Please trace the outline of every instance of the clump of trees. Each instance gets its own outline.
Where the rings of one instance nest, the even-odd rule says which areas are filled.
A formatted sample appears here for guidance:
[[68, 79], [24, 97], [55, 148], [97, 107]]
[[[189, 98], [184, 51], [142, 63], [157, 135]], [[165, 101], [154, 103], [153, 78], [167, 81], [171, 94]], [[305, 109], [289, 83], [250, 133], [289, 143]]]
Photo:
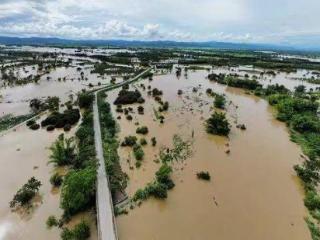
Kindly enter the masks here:
[[208, 120], [207, 118], [206, 125], [206, 130], [208, 133], [217, 135], [228, 136], [228, 135], [230, 131], [230, 125], [226, 117], [225, 113], [222, 113], [214, 112]]
[[78, 95], [78, 104], [80, 108], [82, 108], [89, 109], [92, 105], [94, 99], [94, 95], [91, 93], [83, 92], [79, 94]]
[[122, 143], [121, 142], [121, 146], [133, 146], [135, 145], [137, 141], [137, 137], [135, 136], [126, 136]]
[[62, 113], [58, 112], [54, 112], [52, 113], [45, 119], [41, 122], [41, 126], [44, 127], [49, 126], [53, 126], [56, 128], [63, 128], [67, 125], [72, 125], [76, 124], [79, 120], [80, 118], [80, 114], [79, 109], [67, 109]]
[[94, 205], [95, 200], [96, 180], [96, 169], [93, 167], [88, 167], [78, 170], [73, 170], [68, 173], [65, 177], [62, 188], [61, 195], [61, 200], [60, 207], [64, 210], [65, 216], [69, 216], [73, 215], [90, 207]]
[[138, 90], [132, 91], [127, 90], [123, 89], [119, 92], [118, 96], [114, 102], [115, 105], [119, 105], [119, 104], [123, 105], [137, 103], [144, 103], [145, 100], [142, 98], [141, 94]]
[[148, 134], [149, 130], [148, 131], [148, 127], [144, 126], [140, 126], [142, 127], [138, 127], [136, 130], [136, 133], [139, 134], [145, 135]]
[[29, 179], [28, 182], [21, 187], [14, 196], [12, 201], [10, 201], [10, 206], [11, 208], [15, 208], [17, 206], [24, 206], [30, 203], [30, 202], [33, 198], [39, 191], [41, 184], [42, 186], [41, 182], [34, 177], [33, 177]]

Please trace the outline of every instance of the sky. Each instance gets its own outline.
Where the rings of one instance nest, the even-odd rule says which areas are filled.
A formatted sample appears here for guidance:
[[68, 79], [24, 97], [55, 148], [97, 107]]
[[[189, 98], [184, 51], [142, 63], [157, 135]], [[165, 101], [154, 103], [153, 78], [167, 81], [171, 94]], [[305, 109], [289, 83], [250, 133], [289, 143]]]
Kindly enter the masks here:
[[250, 43], [263, 43], [311, 47], [320, 47], [320, 0], [0, 0], [0, 35], [26, 37], [34, 36], [41, 37], [55, 37], [71, 39], [115, 39], [138, 40], [164, 40], [187, 41], [216, 41]]

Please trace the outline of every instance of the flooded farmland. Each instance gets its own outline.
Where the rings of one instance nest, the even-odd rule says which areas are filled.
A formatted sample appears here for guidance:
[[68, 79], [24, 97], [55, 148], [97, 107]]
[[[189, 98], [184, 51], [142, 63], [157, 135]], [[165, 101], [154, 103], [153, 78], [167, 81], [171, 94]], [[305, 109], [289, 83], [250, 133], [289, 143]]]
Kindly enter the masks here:
[[[107, 92], [107, 100], [112, 107], [112, 113], [119, 126], [118, 139], [120, 144], [126, 136], [137, 135], [139, 140], [144, 136], [149, 144], [142, 146], [145, 155], [140, 167], [136, 167], [135, 157], [130, 147], [119, 147], [118, 151], [122, 170], [128, 175], [129, 181], [125, 191], [130, 200], [137, 191], [153, 181], [160, 166], [158, 158], [160, 150], [172, 147], [175, 134], [191, 142], [192, 154], [185, 160], [173, 163], [172, 179], [175, 184], [174, 188], [168, 191], [168, 198], [161, 200], [152, 197], [140, 204], [134, 205], [123, 203], [129, 213], [117, 216], [115, 220], [120, 240], [178, 239], [210, 239], [215, 238], [223, 240], [236, 239], [274, 239], [312, 239], [304, 218], [309, 215], [303, 203], [304, 195], [303, 187], [293, 168], [294, 164], [300, 164], [305, 160], [299, 146], [290, 141], [290, 134], [285, 124], [275, 119], [275, 110], [264, 100], [247, 91], [215, 83], [207, 78], [209, 73], [236, 74], [242, 78], [255, 79], [264, 86], [271, 84], [283, 84], [292, 91], [302, 83], [308, 89], [316, 89], [317, 85], [305, 82], [302, 78], [315, 76], [309, 71], [300, 69], [293, 73], [278, 72], [274, 75], [260, 74], [266, 69], [243, 66], [234, 67], [200, 66], [198, 70], [182, 70], [181, 75], [177, 76], [175, 70], [178, 65], [174, 65], [171, 71], [159, 71], [153, 66], [153, 77], [130, 84], [130, 89], [140, 91], [146, 103], [127, 105], [133, 109], [130, 113], [134, 118], [129, 122], [124, 114], [117, 112], [116, 107], [113, 103], [121, 89], [117, 89]], [[56, 170], [64, 176], [69, 168], [55, 168], [49, 161], [50, 152], [49, 148], [63, 131], [57, 129], [48, 133], [44, 128], [33, 132], [24, 124], [0, 136], [1, 165], [0, 179], [3, 196], [0, 201], [0, 239], [59, 239], [61, 230], [57, 228], [48, 229], [45, 224], [50, 215], [62, 216], [63, 211], [60, 207], [61, 189], [53, 188], [49, 179]], [[73, 56], [68, 56], [73, 59], [70, 67], [60, 66], [42, 74], [38, 83], [31, 82], [21, 85], [1, 85], [0, 94], [0, 116], [25, 114], [30, 112], [29, 103], [32, 98], [45, 99], [49, 96], [59, 96], [62, 110], [67, 101], [74, 100], [80, 91], [108, 86], [113, 78], [117, 84], [124, 79], [124, 75], [106, 74], [100, 75], [92, 72], [94, 61], [80, 60]], [[225, 111], [228, 119], [232, 126], [228, 137], [209, 135], [205, 129], [205, 121], [215, 111], [222, 112], [213, 107], [214, 98], [206, 93], [209, 88], [215, 93], [225, 95], [227, 101]], [[33, 175], [43, 183], [39, 193], [33, 200], [34, 207], [25, 211], [12, 211], [8, 204], [17, 190]], [[91, 209], [74, 216], [66, 226], [71, 228], [84, 219], [90, 224], [91, 239], [97, 239], [96, 213]], [[156, 88], [162, 91], [162, 100], [169, 103], [168, 111], [159, 113], [160, 103], [147, 92]], [[37, 67], [27, 66], [23, 68], [14, 67], [15, 75], [24, 77], [38, 72]], [[199, 171], [209, 171], [212, 180], [207, 182], [196, 179]], [[135, 134], [138, 126], [147, 126], [150, 132], [145, 136]], [[66, 136], [72, 137], [80, 124], [76, 124]], [[138, 114], [137, 106], [143, 106], [145, 114]], [[235, 127], [239, 124], [245, 124], [246, 130]], [[152, 138], [156, 138], [157, 146], [151, 146]], [[60, 52], [67, 54], [74, 53], [75, 49]], [[164, 115], [164, 124], [159, 119], [159, 115]]]
[[[145, 115], [135, 114], [132, 123], [122, 117], [120, 121], [120, 141], [126, 136], [135, 134], [136, 124], [150, 128], [146, 139], [149, 143], [151, 137], [156, 136], [158, 144], [156, 148], [149, 145], [145, 147], [145, 157], [139, 169], [134, 168], [134, 159], [129, 150], [122, 147], [120, 151], [122, 167], [130, 178], [127, 192], [132, 196], [138, 188], [142, 188], [153, 179], [158, 166], [154, 161], [161, 146], [171, 146], [173, 134], [178, 134], [188, 138], [194, 131], [193, 155], [183, 163], [174, 164], [173, 179], [177, 187], [169, 191], [167, 200], [149, 199], [140, 206], [117, 218], [117, 225], [120, 239], [210, 239], [214, 238], [221, 239], [311, 239], [304, 219], [307, 213], [303, 205], [303, 191], [292, 167], [301, 161], [299, 147], [289, 140], [289, 135], [284, 124], [274, 120], [273, 112], [266, 102], [254, 96], [246, 95], [244, 91], [208, 82], [206, 71], [197, 71], [178, 78], [173, 73], [153, 77], [153, 81], [143, 83], [163, 91], [163, 100], [170, 103], [169, 112], [165, 114], [165, 124], [160, 124], [156, 119], [152, 110], [159, 105], [143, 91], [145, 99]], [[211, 112], [212, 100], [205, 92], [207, 88], [212, 88], [214, 92], [226, 94], [228, 102], [232, 102], [227, 108], [227, 114], [232, 123], [232, 129], [229, 138], [210, 136], [205, 132], [204, 121]], [[206, 170], [213, 176], [209, 183], [200, 181], [196, 177], [196, 172]], [[238, 130], [235, 123], [244, 123], [247, 127], [246, 131]], [[114, 100], [117, 91], [109, 94], [110, 103]], [[179, 88], [185, 93], [180, 96], [176, 95]], [[193, 92], [193, 87], [199, 88], [197, 92]], [[226, 149], [230, 149], [230, 154], [225, 153]]]

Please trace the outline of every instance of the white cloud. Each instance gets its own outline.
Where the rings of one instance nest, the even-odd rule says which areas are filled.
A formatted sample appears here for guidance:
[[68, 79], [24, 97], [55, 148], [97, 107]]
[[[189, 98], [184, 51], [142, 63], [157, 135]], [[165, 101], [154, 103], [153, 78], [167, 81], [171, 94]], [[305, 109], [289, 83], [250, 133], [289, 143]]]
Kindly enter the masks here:
[[312, 38], [320, 38], [318, 23], [320, 19], [318, 12], [320, 8], [320, 0], [303, 1], [299, 0], [205, 0], [198, 1], [190, 0], [71, 0], [0, 0], [0, 35], [35, 36], [52, 36], [81, 39], [85, 38], [94, 39], [118, 38], [127, 39], [161, 39], [190, 41], [195, 40], [206, 41], [210, 40], [223, 41], [248, 42], [291, 43], [306, 43]]

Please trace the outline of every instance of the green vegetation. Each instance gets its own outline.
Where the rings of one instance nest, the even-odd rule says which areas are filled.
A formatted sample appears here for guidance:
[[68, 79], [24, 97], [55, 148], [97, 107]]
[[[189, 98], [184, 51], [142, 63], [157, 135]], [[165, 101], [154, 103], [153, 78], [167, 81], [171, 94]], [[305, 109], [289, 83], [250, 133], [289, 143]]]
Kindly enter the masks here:
[[206, 131], [211, 134], [217, 135], [228, 136], [228, 135], [230, 131], [230, 125], [224, 113], [220, 113], [216, 112], [211, 115], [211, 116], [206, 122]]
[[141, 146], [137, 144], [136, 143], [133, 147], [133, 152], [135, 157], [137, 161], [139, 161], [143, 160], [144, 156], [144, 152]]
[[65, 139], [64, 134], [60, 134], [58, 138], [55, 142], [50, 148], [51, 152], [50, 159], [50, 163], [53, 163], [58, 166], [70, 165], [73, 164], [75, 157], [76, 157], [75, 152], [74, 138]]
[[242, 79], [235, 77], [222, 74], [220, 74], [218, 75], [213, 73], [208, 75], [208, 79], [211, 81], [215, 81], [221, 84], [227, 85], [233, 87], [241, 88], [250, 90], [254, 90], [257, 88], [263, 86], [256, 80]]
[[[117, 131], [116, 121], [113, 118], [110, 106], [105, 100], [103, 91], [98, 94], [98, 103], [103, 142], [104, 157], [105, 161], [106, 169], [109, 179], [110, 188], [113, 200], [117, 200], [116, 199], [117, 192], [123, 192], [127, 185], [128, 176], [122, 171], [120, 164], [120, 159], [118, 153], [118, 148], [119, 146], [116, 135]], [[133, 146], [137, 141], [137, 137], [130, 136], [126, 137], [123, 144], [126, 146]]]
[[36, 194], [37, 192], [38, 194], [41, 184], [42, 186], [41, 182], [34, 177], [33, 177], [29, 179], [28, 182], [21, 187], [14, 196], [12, 201], [10, 201], [10, 206], [11, 208], [15, 208], [17, 206], [24, 206], [30, 204], [30, 202]]
[[61, 239], [64, 240], [85, 240], [89, 238], [91, 233], [90, 232], [90, 228], [88, 224], [84, 221], [82, 221], [78, 224], [71, 230], [64, 228], [61, 234]]
[[70, 216], [87, 209], [95, 204], [96, 177], [96, 171], [95, 167], [88, 167], [78, 170], [71, 170], [65, 177], [62, 188], [61, 195], [61, 203], [60, 205], [64, 212], [66, 216]]
[[86, 92], [85, 92], [78, 94], [78, 104], [80, 108], [90, 109], [92, 105], [94, 99], [94, 95]]
[[137, 137], [135, 136], [127, 136], [121, 144], [121, 146], [133, 146], [135, 145], [137, 141]]
[[53, 186], [57, 187], [61, 186], [61, 185], [63, 181], [63, 177], [57, 173], [53, 174], [50, 178], [50, 182]]
[[41, 122], [41, 126], [44, 127], [49, 126], [53, 126], [56, 128], [63, 128], [67, 125], [72, 125], [76, 124], [79, 120], [80, 118], [80, 114], [79, 109], [67, 109], [62, 113], [58, 112], [54, 112], [49, 115], [46, 119]]
[[55, 216], [51, 215], [52, 216], [49, 216], [46, 222], [47, 227], [50, 228], [55, 227], [53, 226], [58, 226], [59, 222], [58, 224], [58, 221]]
[[140, 126], [142, 127], [138, 127], [136, 130], [136, 133], [139, 134], [145, 135], [148, 134], [149, 130], [148, 131], [148, 127], [144, 126]]
[[172, 168], [170, 165], [175, 161], [183, 161], [192, 154], [191, 147], [191, 143], [182, 139], [182, 138], [177, 135], [173, 137], [173, 149], [162, 149], [159, 154], [159, 160], [162, 164], [158, 170], [155, 175], [155, 180], [147, 185], [144, 189], [140, 189], [134, 194], [132, 201], [137, 202], [147, 199], [152, 196], [156, 198], [162, 199], [167, 198], [167, 191], [173, 188], [175, 185], [171, 178]]
[[196, 174], [198, 179], [207, 180], [205, 181], [210, 181], [211, 177], [209, 173], [210, 172], [206, 172], [202, 171], [200, 172], [199, 172]]
[[215, 97], [214, 101], [214, 105], [216, 108], [223, 109], [225, 108], [225, 105], [226, 101], [225, 96], [218, 94], [216, 94]]
[[125, 89], [123, 89], [119, 92], [118, 96], [114, 102], [115, 105], [123, 105], [137, 103], [144, 103], [145, 100], [142, 98], [141, 93], [137, 90], [133, 91], [129, 91]]
[[35, 116], [35, 114], [29, 114], [25, 115], [16, 116], [10, 115], [6, 115], [0, 118], [0, 132], [7, 130], [31, 118]]

